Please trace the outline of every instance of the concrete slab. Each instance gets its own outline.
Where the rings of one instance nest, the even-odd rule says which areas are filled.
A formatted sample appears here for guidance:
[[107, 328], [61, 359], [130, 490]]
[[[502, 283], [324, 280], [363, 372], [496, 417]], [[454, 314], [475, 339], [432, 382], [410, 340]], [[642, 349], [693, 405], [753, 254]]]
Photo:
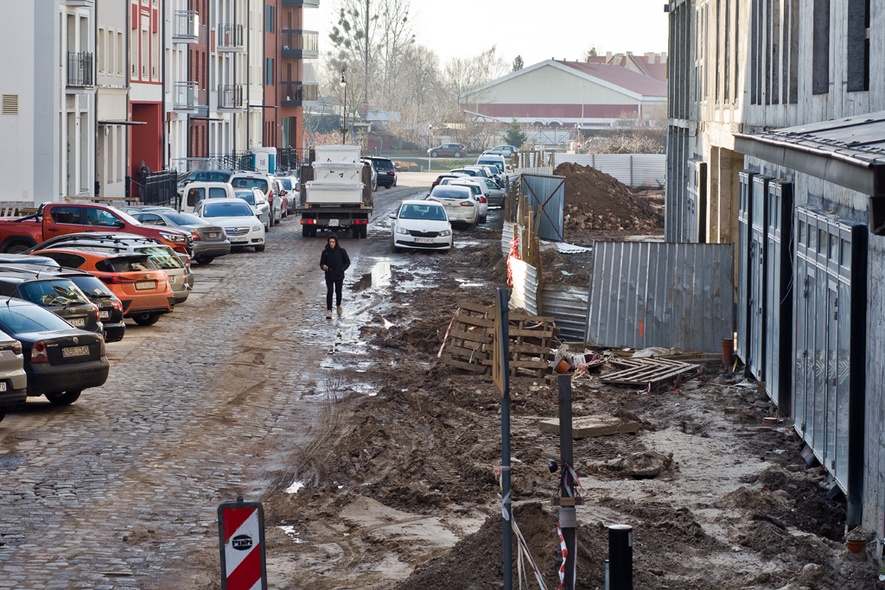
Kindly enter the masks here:
[[[574, 417], [572, 427], [574, 439], [580, 439], [599, 436], [605, 436], [622, 433], [636, 433], [640, 428], [640, 423], [632, 420], [628, 420], [609, 415], [600, 414], [580, 417]], [[552, 418], [539, 421], [539, 428], [541, 432], [559, 434], [559, 418]]]

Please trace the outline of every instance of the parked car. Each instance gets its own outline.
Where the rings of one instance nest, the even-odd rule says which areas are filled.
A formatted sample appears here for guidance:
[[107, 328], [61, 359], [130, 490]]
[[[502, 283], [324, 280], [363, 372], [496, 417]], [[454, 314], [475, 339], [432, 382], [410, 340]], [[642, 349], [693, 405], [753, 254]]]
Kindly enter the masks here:
[[477, 164], [476, 167], [481, 167], [487, 171], [487, 177], [491, 179], [501, 188], [503, 188], [502, 176], [499, 172], [497, 166], [489, 164]]
[[445, 179], [440, 183], [449, 186], [467, 186], [472, 192], [474, 197], [478, 203], [478, 223], [482, 224], [486, 222], [487, 218], [488, 202], [487, 196], [488, 192], [484, 177], [463, 177], [465, 178]]
[[285, 206], [282, 213], [282, 217], [288, 217], [289, 214], [294, 212], [295, 206], [297, 203], [297, 194], [300, 189], [300, 184], [297, 177], [288, 175], [278, 175], [277, 178], [282, 186]]
[[431, 157], [452, 157], [459, 158], [463, 155], [466, 155], [466, 146], [459, 143], [447, 143], [427, 150], [427, 154]]
[[105, 342], [101, 335], [76, 328], [46, 309], [27, 301], [3, 297], [0, 301], [0, 329], [22, 344], [27, 396], [45, 395], [49, 402], [55, 405], [69, 405], [77, 400], [84, 389], [101, 386], [106, 382], [109, 371], [109, 364], [106, 354]]
[[209, 198], [230, 198], [234, 197], [235, 190], [233, 186], [225, 182], [193, 182], [186, 187], [185, 192], [178, 209], [182, 212], [191, 213], [199, 201]]
[[480, 176], [484, 176], [478, 169], [472, 168], [458, 168], [450, 171], [451, 174], [455, 174], [464, 175], [472, 177]]
[[169, 285], [174, 294], [175, 303], [182, 303], [186, 301], [193, 286], [193, 274], [190, 268], [190, 258], [186, 256], [182, 257], [170, 248], [155, 240], [136, 235], [123, 233], [100, 234], [84, 233], [55, 237], [37, 246], [35, 250], [45, 251], [51, 249], [63, 248], [120, 253], [130, 252], [148, 255], [156, 267], [166, 272]]
[[255, 215], [261, 222], [264, 226], [266, 232], [270, 231], [272, 220], [270, 206], [263, 192], [255, 187], [250, 189], [236, 189], [234, 192], [234, 198], [238, 198], [247, 202], [252, 208]]
[[393, 221], [391, 228], [391, 248], [393, 252], [399, 252], [403, 249], [431, 249], [447, 251], [453, 247], [453, 238], [452, 229], [444, 207], [441, 203], [427, 200], [406, 200], [401, 203], [397, 213], [389, 215]]
[[241, 199], [236, 198], [232, 199], [208, 199], [199, 203], [194, 213], [224, 228], [232, 246], [253, 246], [257, 252], [263, 252], [265, 248], [265, 229], [261, 222], [256, 218], [250, 205]]
[[99, 278], [122, 303], [124, 317], [132, 318], [138, 325], [152, 325], [157, 322], [161, 315], [172, 311], [175, 303], [175, 296], [169, 285], [167, 274], [156, 266], [146, 254], [119, 253], [105, 250], [94, 251], [58, 246], [52, 249], [39, 251], [39, 255], [52, 258], [64, 267], [83, 270]]
[[518, 148], [514, 146], [510, 145], [499, 145], [484, 152], [486, 154], [500, 155], [508, 159], [512, 156], [513, 153], [518, 152]]
[[7, 412], [18, 407], [27, 400], [27, 375], [24, 368], [23, 348], [21, 342], [0, 330], [0, 421], [4, 418]]
[[273, 223], [275, 225], [279, 224], [284, 216], [284, 213], [287, 206], [286, 201], [286, 194], [281, 180], [275, 177], [271, 177], [270, 182], [272, 186], [275, 197], [272, 207]]
[[99, 310], [99, 319], [102, 325], [102, 332], [106, 342], [119, 342], [125, 335], [125, 326], [122, 302], [102, 281], [90, 273], [73, 269], [60, 268], [56, 270], [44, 271], [40, 274], [44, 276], [48, 273], [71, 280]]
[[487, 198], [489, 207], [501, 207], [503, 206], [506, 193], [498, 184], [491, 179], [484, 179], [488, 190]]
[[440, 175], [431, 183], [431, 189], [436, 186], [440, 184], [444, 179], [449, 178], [467, 177], [469, 175], [458, 173], [445, 173]]
[[372, 164], [377, 173], [377, 185], [389, 188], [397, 185], [397, 175], [394, 164], [389, 158], [372, 156], [367, 158]]
[[377, 171], [371, 161], [372, 160], [362, 159], [362, 163], [370, 170], [370, 179], [371, 189], [373, 192], [377, 190], [378, 182], [378, 175]]
[[479, 165], [489, 164], [498, 167], [499, 174], [503, 175], [508, 172], [510, 167], [509, 162], [509, 158], [505, 158], [498, 154], [490, 154], [486, 152], [479, 156], [476, 163]]
[[[264, 193], [271, 211], [274, 212], [278, 209], [278, 204], [275, 202], [279, 200], [278, 188], [270, 175], [258, 172], [236, 172], [230, 176], [229, 182], [235, 189], [248, 188], [257, 188]], [[277, 217], [275, 214], [271, 219], [270, 226], [275, 225]]]
[[9, 267], [0, 270], [0, 296], [22, 299], [40, 306], [54, 313], [66, 321], [72, 326], [99, 334], [103, 331], [99, 318], [99, 310], [71, 280], [48, 273], [42, 276], [40, 272], [27, 269]]
[[49, 257], [26, 254], [0, 254], [0, 265], [27, 265], [37, 267], [59, 268], [59, 264], [54, 260]]
[[232, 171], [216, 170], [203, 170], [201, 171], [193, 171], [179, 177], [178, 182], [178, 192], [180, 196], [184, 196], [184, 188], [189, 184], [195, 182], [227, 182], [230, 177], [233, 173]]
[[158, 208], [139, 211], [129, 211], [134, 218], [147, 225], [164, 225], [191, 232], [193, 243], [192, 251], [194, 259], [198, 264], [209, 264], [213, 259], [230, 253], [231, 245], [222, 227], [213, 224], [204, 219], [190, 213], [180, 213], [172, 209], [162, 209]]
[[452, 225], [458, 223], [470, 227], [476, 225], [479, 219], [479, 205], [475, 198], [471, 189], [465, 186], [454, 186], [442, 185], [433, 188], [427, 199], [439, 202], [444, 206], [447, 217]]

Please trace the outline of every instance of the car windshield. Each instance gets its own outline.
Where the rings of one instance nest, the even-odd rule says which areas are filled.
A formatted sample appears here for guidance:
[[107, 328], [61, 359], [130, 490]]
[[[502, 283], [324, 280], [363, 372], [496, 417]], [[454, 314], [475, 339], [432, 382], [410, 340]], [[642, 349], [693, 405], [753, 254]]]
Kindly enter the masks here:
[[141, 225], [141, 223], [130, 215], [114, 207], [107, 206], [107, 209], [112, 212], [128, 224]]
[[254, 213], [248, 204], [242, 201], [236, 201], [232, 200], [229, 202], [219, 202], [209, 203], [203, 207], [203, 217], [241, 217], [254, 216]]
[[463, 169], [457, 169], [459, 170], [454, 170], [451, 172], [464, 175], [475, 176], [478, 174], [477, 171], [473, 170]]
[[183, 268], [183, 265], [177, 254], [171, 248], [163, 246], [158, 246], [154, 247], [142, 247], [135, 249], [139, 252], [148, 255], [157, 267], [164, 270]]
[[242, 191], [236, 191], [235, 194], [236, 197], [242, 199], [251, 205], [256, 205], [255, 193], [251, 190], [244, 190]]
[[280, 178], [278, 179], [282, 185], [285, 190], [291, 190], [292, 186], [291, 180], [292, 179], [288, 178], [283, 177], [285, 178]]
[[394, 168], [393, 163], [389, 160], [373, 160], [375, 165], [376, 169], [385, 170], [393, 170]]
[[451, 199], [464, 199], [469, 197], [466, 187], [462, 190], [451, 188], [447, 187], [440, 189], [437, 187], [432, 191], [430, 196], [434, 198]]
[[481, 188], [478, 186], [474, 184], [458, 183], [457, 186], [464, 186], [470, 189], [473, 194], [478, 195], [482, 193]]
[[268, 184], [267, 180], [260, 178], [239, 177], [231, 179], [231, 185], [235, 188], [257, 188], [266, 194], [268, 191]]
[[85, 294], [90, 297], [103, 298], [107, 297], [109, 298], [114, 297], [113, 293], [105, 287], [104, 283], [94, 276], [88, 275], [80, 275], [76, 276], [66, 277], [70, 280]]
[[81, 291], [68, 279], [62, 280], [37, 281], [22, 283], [19, 288], [24, 297], [31, 302], [48, 307], [56, 307], [85, 304], [89, 303]]
[[400, 213], [400, 219], [413, 219], [436, 220], [446, 221], [445, 213], [443, 208], [437, 205], [423, 204], [404, 204]]
[[52, 312], [35, 305], [7, 305], [0, 306], [0, 327], [5, 332], [11, 335], [33, 332], [67, 330], [71, 329], [70, 325]]
[[502, 162], [500, 162], [493, 160], [480, 160], [479, 163], [482, 164], [488, 164], [493, 165], [498, 169], [499, 173], [503, 172], [504, 166]]
[[189, 213], [164, 213], [165, 217], [177, 225], [183, 226], [187, 225], [188, 226], [192, 225], [201, 226], [209, 225], [209, 223], [197, 216]]

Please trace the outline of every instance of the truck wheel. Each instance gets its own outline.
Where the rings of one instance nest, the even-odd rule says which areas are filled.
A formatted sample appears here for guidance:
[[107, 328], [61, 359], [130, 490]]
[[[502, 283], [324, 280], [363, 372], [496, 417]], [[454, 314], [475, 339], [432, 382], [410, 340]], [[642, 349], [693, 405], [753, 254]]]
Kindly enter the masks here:
[[315, 237], [317, 236], [318, 228], [314, 227], [311, 227], [310, 230], [310, 236], [308, 237]]
[[360, 238], [365, 239], [367, 238], [367, 226], [363, 225], [365, 226], [361, 226], [360, 231]]
[[354, 225], [351, 230], [351, 234], [353, 239], [359, 239], [361, 233], [360, 231], [360, 227], [356, 225]]
[[46, 393], [45, 396], [52, 405], [61, 406], [69, 405], [75, 402], [81, 396], [81, 390], [73, 390], [73, 391]]
[[308, 225], [302, 225], [302, 236], [305, 237], [310, 237], [310, 226]]

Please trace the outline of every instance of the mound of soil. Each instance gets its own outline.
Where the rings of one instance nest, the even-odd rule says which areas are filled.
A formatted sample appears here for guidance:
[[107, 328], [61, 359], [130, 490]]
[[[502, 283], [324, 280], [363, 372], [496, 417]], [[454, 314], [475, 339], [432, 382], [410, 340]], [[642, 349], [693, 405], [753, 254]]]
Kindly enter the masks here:
[[634, 194], [632, 190], [613, 177], [589, 166], [583, 166], [573, 163], [563, 163], [555, 168], [554, 174], [565, 176], [565, 229], [579, 232], [587, 230], [636, 231], [644, 232], [661, 230], [663, 226], [663, 217], [643, 198]]

